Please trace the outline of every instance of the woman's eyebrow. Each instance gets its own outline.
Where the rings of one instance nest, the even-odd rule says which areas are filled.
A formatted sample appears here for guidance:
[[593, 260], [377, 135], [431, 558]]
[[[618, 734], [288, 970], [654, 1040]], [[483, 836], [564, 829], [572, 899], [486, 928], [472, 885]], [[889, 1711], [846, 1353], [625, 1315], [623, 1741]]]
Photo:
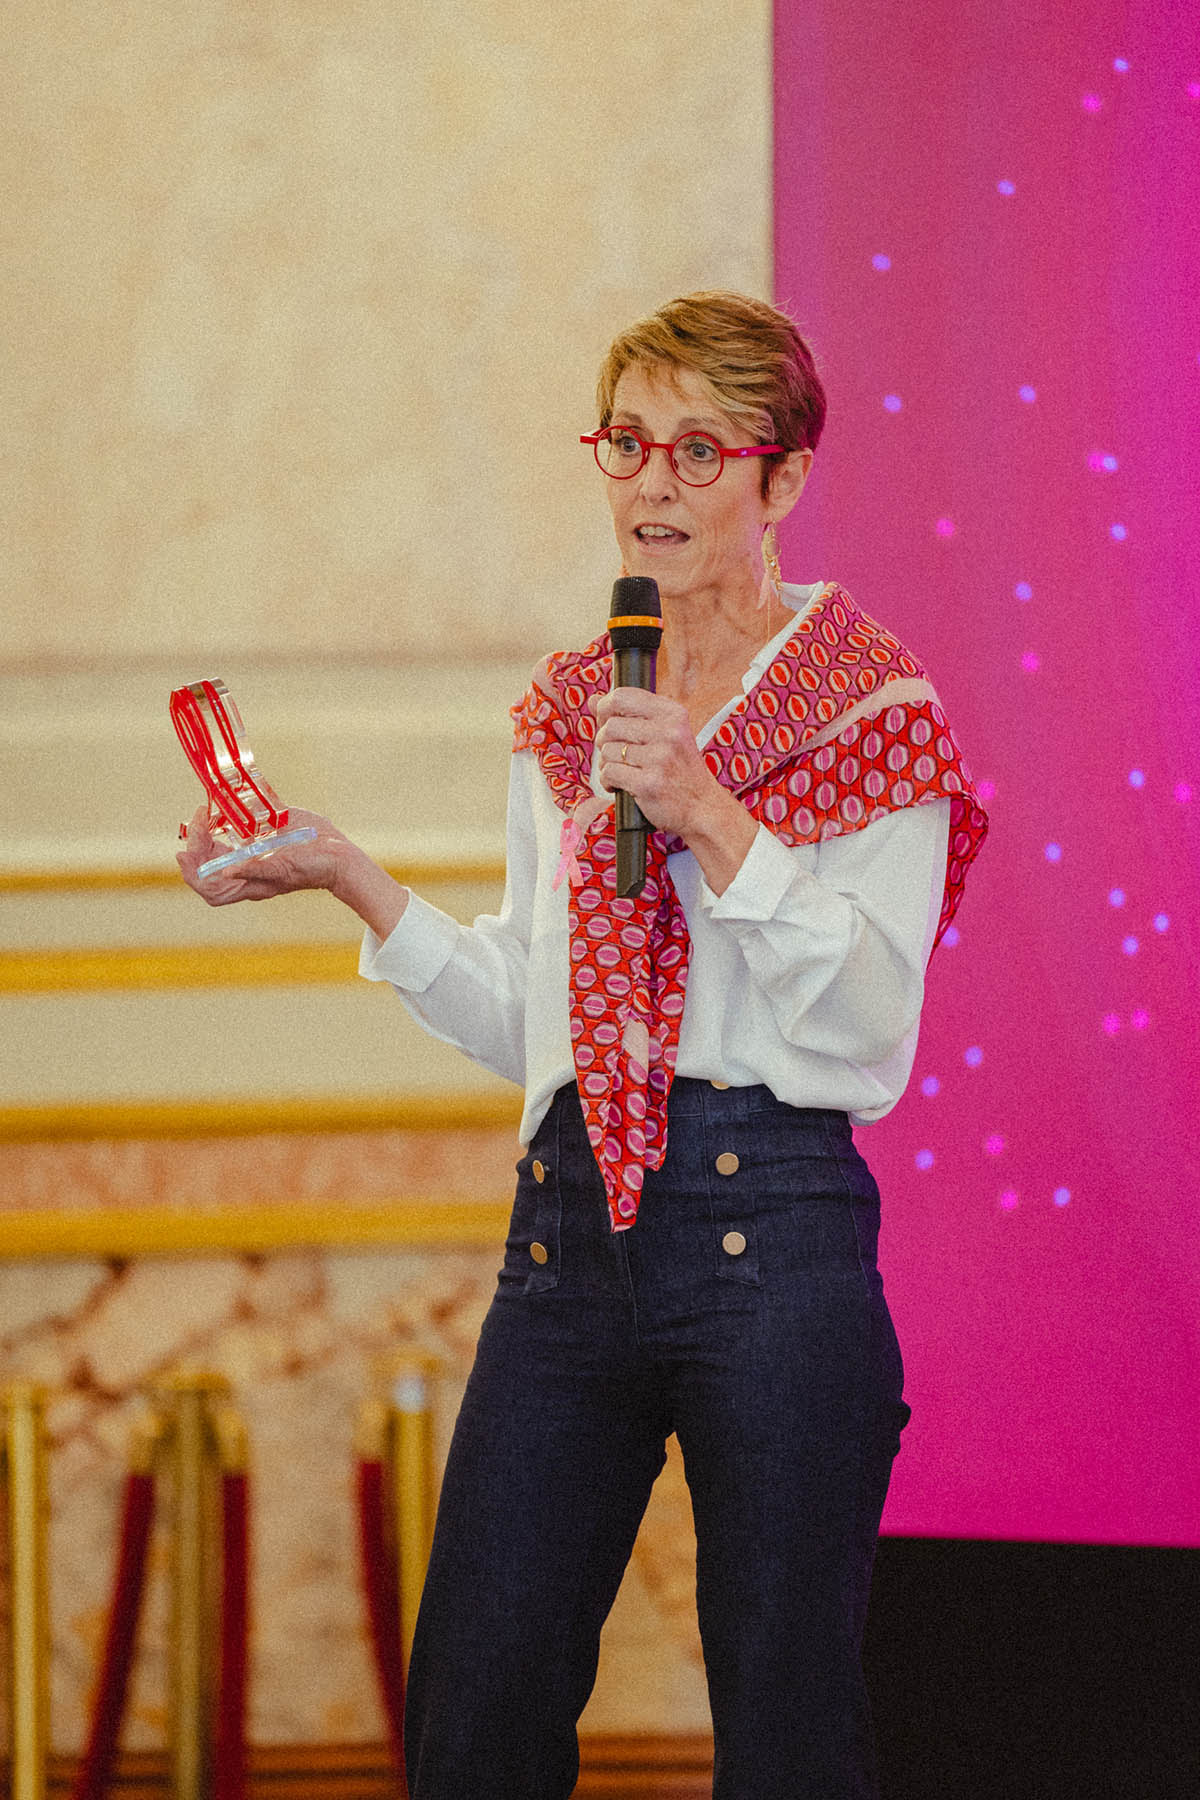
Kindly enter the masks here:
[[[691, 430], [702, 430], [714, 435], [724, 428], [724, 422], [709, 418], [699, 417], [686, 417], [679, 421], [678, 429], [682, 431]], [[619, 409], [614, 415], [613, 423], [617, 421], [646, 429], [644, 422], [639, 415], [625, 409]]]

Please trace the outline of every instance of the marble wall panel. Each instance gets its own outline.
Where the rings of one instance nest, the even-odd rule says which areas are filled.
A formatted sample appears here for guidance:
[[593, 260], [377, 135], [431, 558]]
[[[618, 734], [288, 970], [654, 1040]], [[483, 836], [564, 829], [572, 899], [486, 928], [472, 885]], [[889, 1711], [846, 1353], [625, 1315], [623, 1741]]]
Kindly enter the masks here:
[[[399, 1347], [417, 1346], [438, 1354], [445, 1372], [439, 1389], [441, 1453], [498, 1263], [498, 1251], [432, 1251], [385, 1254], [295, 1253], [281, 1256], [104, 1264], [0, 1264], [0, 1368], [5, 1378], [32, 1377], [50, 1389], [53, 1738], [56, 1748], [78, 1752], [86, 1733], [89, 1694], [104, 1636], [125, 1450], [147, 1380], [179, 1364], [218, 1370], [232, 1382], [250, 1434], [253, 1493], [253, 1627], [249, 1733], [259, 1743], [378, 1741], [383, 1735], [359, 1592], [354, 1510], [354, 1419], [378, 1358]], [[660, 1482], [606, 1636], [599, 1682], [583, 1725], [596, 1731], [703, 1731], [707, 1715], [691, 1585], [691, 1529], [680, 1465], [673, 1455]], [[167, 1694], [166, 1542], [156, 1537], [125, 1740], [132, 1749], [162, 1743]]]
[[[254, 1495], [254, 1567], [251, 1735], [261, 1743], [377, 1741], [384, 1735], [364, 1631], [353, 1512], [353, 1432], [357, 1408], [372, 1387], [380, 1359], [403, 1347], [432, 1351], [443, 1366], [438, 1403], [438, 1454], [444, 1449], [502, 1252], [492, 1249], [421, 1248], [109, 1261], [0, 1262], [0, 1382], [26, 1377], [46, 1385], [52, 1442], [53, 1726], [56, 1747], [77, 1751], [85, 1736], [89, 1693], [103, 1641], [125, 1456], [147, 1383], [178, 1366], [215, 1369], [230, 1381], [249, 1428]], [[255, 1203], [428, 1194], [500, 1197], [511, 1190], [514, 1145], [511, 1131], [374, 1133], [114, 1144], [8, 1145], [0, 1149], [0, 1218], [60, 1203], [76, 1209], [203, 1204], [216, 1190]], [[599, 1681], [583, 1724], [594, 1731], [704, 1731], [708, 1716], [694, 1605], [694, 1536], [681, 1465], [673, 1444], [605, 1636]], [[140, 1637], [126, 1741], [133, 1748], [162, 1742], [167, 1696], [166, 1544], [160, 1531], [154, 1545], [152, 1583]]]
[[533, 655], [581, 629], [612, 574], [611, 538], [598, 478], [576, 436], [592, 424], [594, 370], [612, 332], [672, 294], [718, 284], [767, 293], [770, 282], [770, 0], [585, 0], [565, 11], [522, 0], [326, 0], [301, 6], [245, 0], [87, 7], [10, 0], [3, 37], [3, 250], [11, 275], [0, 333], [0, 466], [12, 501], [0, 572], [0, 663], [11, 668], [170, 663], [240, 651], [257, 658], [423, 659]]

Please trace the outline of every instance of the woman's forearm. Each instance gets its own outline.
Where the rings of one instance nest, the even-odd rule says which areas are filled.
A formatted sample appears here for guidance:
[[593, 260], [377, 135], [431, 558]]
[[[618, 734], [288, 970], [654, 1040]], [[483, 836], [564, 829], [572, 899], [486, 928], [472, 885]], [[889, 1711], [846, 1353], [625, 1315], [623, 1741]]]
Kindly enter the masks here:
[[347, 842], [343, 850], [338, 850], [336, 875], [329, 891], [352, 910], [374, 933], [381, 941], [386, 941], [404, 914], [409, 900], [409, 891], [356, 846]]
[[711, 800], [685, 834], [685, 841], [699, 864], [709, 888], [717, 895], [723, 894], [740, 869], [756, 837], [758, 826], [751, 814], [735, 797], [715, 784]]

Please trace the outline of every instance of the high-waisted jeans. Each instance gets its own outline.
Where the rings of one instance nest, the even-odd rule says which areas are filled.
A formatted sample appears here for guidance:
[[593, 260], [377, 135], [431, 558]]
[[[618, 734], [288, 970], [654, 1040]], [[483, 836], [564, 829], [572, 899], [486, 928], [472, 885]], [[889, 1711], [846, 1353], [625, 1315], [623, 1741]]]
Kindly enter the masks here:
[[566, 1800], [579, 1773], [576, 1723], [594, 1683], [600, 1638], [671, 1432], [678, 1434], [696, 1522], [698, 1611], [715, 1735], [714, 1800], [866, 1800], [877, 1793], [860, 1649], [880, 1514], [904, 1422], [901, 1358], [875, 1262], [880, 1198], [843, 1113], [785, 1107], [763, 1087], [720, 1089], [707, 1082], [677, 1079], [670, 1094], [668, 1151], [662, 1171], [648, 1173], [636, 1226], [613, 1236], [575, 1088], [561, 1089], [519, 1168], [511, 1233], [450, 1449], [410, 1670], [407, 1735], [412, 1800]]

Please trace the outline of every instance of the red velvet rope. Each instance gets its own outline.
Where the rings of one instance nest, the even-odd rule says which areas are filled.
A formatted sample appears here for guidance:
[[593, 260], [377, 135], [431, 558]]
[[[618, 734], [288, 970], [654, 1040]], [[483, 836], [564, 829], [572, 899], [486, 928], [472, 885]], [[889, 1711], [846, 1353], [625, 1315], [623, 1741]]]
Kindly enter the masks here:
[[130, 1472], [126, 1479], [121, 1522], [118, 1563], [101, 1672], [95, 1700], [89, 1740], [75, 1784], [72, 1800], [100, 1800], [109, 1782], [123, 1719], [137, 1628], [145, 1582], [147, 1554], [154, 1503], [154, 1482], [151, 1473]]
[[407, 1800], [408, 1792], [404, 1761], [404, 1728], [405, 1682], [398, 1589], [394, 1554], [389, 1550], [385, 1522], [385, 1473], [382, 1461], [361, 1460], [357, 1469], [359, 1532], [362, 1573], [376, 1667], [401, 1793]]
[[223, 1557], [220, 1632], [220, 1655], [214, 1754], [213, 1800], [243, 1800], [245, 1789], [245, 1721], [248, 1621], [248, 1486], [245, 1471], [226, 1471], [221, 1476]]

